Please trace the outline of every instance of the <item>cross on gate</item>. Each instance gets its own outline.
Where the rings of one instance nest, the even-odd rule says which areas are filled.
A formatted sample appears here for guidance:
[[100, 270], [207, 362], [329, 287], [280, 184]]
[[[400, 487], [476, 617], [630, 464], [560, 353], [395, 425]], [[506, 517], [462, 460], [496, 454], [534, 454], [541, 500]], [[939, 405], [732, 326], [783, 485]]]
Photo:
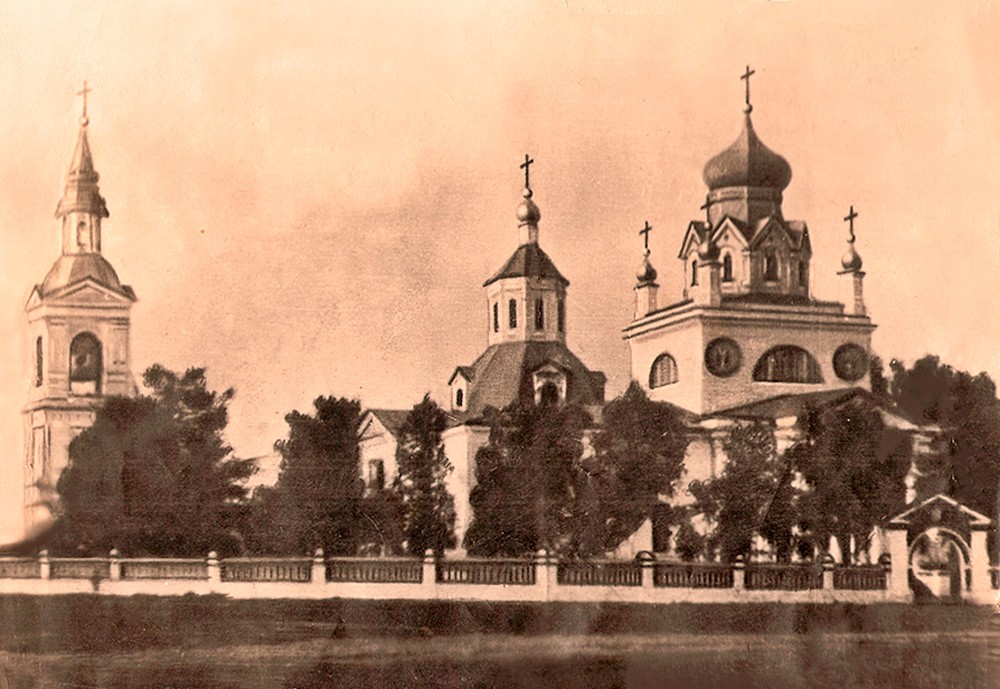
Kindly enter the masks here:
[[525, 171], [525, 188], [530, 189], [529, 175], [530, 171], [530, 165], [536, 162], [527, 154], [525, 154], [525, 161], [519, 167]]

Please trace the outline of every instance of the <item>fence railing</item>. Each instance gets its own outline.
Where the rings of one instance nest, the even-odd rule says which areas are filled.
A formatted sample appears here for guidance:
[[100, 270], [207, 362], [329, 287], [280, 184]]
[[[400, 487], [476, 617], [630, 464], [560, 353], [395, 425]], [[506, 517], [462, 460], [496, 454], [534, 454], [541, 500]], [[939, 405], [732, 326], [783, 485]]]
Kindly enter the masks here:
[[325, 564], [326, 580], [332, 582], [387, 583], [422, 583], [422, 561], [418, 559], [380, 559], [358, 558], [339, 558], [334, 560], [327, 560]]
[[240, 582], [311, 582], [311, 572], [312, 560], [299, 558], [277, 559], [236, 558], [220, 561], [221, 581]]
[[170, 579], [181, 579], [199, 580], [208, 578], [208, 567], [205, 559], [174, 559], [143, 558], [122, 560], [120, 564], [121, 579], [130, 580]]
[[558, 563], [557, 572], [557, 583], [562, 585], [575, 586], [642, 586], [641, 566], [637, 563], [629, 562], [570, 561]]
[[[546, 600], [593, 598], [593, 594], [580, 591], [583, 587], [611, 589], [649, 589], [649, 600], [670, 599], [669, 590], [705, 591], [698, 597], [709, 601], [718, 592], [727, 600], [739, 600], [743, 591], [806, 592], [816, 590], [843, 591], [847, 600], [868, 600], [868, 593], [894, 595], [889, 589], [889, 562], [876, 566], [837, 566], [831, 561], [808, 564], [745, 563], [740, 559], [728, 564], [659, 561], [646, 555], [634, 560], [561, 560], [542, 551], [534, 558], [436, 558], [429, 553], [423, 558], [400, 558], [326, 557], [318, 550], [312, 558], [219, 558], [212, 552], [205, 558], [122, 558], [115, 550], [106, 558], [51, 558], [44, 552], [37, 558], [0, 558], [0, 580], [50, 579], [87, 581], [100, 591], [108, 579], [111, 592], [116, 581], [204, 581], [191, 591], [225, 591], [228, 583], [248, 583], [329, 586], [342, 582], [402, 587], [382, 589], [378, 596], [426, 597], [479, 596], [490, 601], [490, 594], [470, 591], [469, 586], [511, 587], [521, 590], [497, 595]], [[365, 595], [356, 590], [330, 588], [323, 594], [315, 587], [309, 595]], [[1000, 582], [1000, 568], [990, 568], [991, 583], [995, 590]], [[295, 596], [293, 589], [260, 589]], [[234, 594], [247, 595], [248, 589], [233, 588]], [[120, 590], [136, 591], [135, 585]], [[535, 586], [537, 593], [524, 591]], [[24, 585], [9, 586], [20, 591]]]
[[50, 560], [50, 577], [54, 579], [110, 579], [110, 560], [102, 558], [60, 558]]
[[654, 567], [654, 586], [658, 587], [679, 588], [714, 588], [721, 589], [732, 588], [734, 584], [733, 569], [727, 565], [701, 564], [657, 563]]
[[0, 578], [15, 578], [19, 579], [40, 577], [40, 568], [38, 559], [28, 558], [0, 558]]
[[884, 590], [886, 585], [886, 571], [880, 564], [871, 566], [860, 566], [838, 567], [833, 570], [833, 584], [835, 589], [864, 591], [871, 590]]
[[772, 590], [797, 591], [823, 588], [822, 570], [813, 565], [748, 564], [745, 573], [745, 585], [748, 590]]
[[529, 560], [504, 560], [469, 559], [465, 560], [442, 560], [436, 564], [436, 580], [441, 583], [479, 584], [486, 585], [533, 585], [536, 581], [536, 563]]

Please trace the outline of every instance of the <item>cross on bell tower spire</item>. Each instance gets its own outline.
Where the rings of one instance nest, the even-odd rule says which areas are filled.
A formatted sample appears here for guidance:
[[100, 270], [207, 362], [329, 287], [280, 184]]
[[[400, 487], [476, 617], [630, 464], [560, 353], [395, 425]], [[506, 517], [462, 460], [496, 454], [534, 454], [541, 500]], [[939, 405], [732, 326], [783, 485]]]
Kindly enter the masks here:
[[81, 126], [86, 127], [89, 123], [87, 112], [87, 96], [93, 89], [88, 87], [87, 81], [84, 80], [82, 89], [75, 95], [82, 96], [82, 115], [80, 120]]
[[750, 77], [755, 74], [755, 70], [752, 70], [748, 64], [744, 73], [740, 78], [740, 79], [745, 81], [745, 101], [744, 112], [748, 114], [753, 110], [750, 100]]

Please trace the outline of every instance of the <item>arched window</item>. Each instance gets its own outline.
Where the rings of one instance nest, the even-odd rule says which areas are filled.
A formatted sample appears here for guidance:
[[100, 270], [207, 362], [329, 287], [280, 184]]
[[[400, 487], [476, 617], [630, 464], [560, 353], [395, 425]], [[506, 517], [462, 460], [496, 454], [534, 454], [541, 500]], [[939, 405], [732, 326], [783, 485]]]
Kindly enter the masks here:
[[777, 258], [774, 252], [768, 252], [765, 256], [765, 271], [764, 279], [767, 281], [776, 281], [779, 279], [778, 270], [778, 263]]
[[691, 285], [694, 286], [698, 284], [697, 277], [697, 260], [691, 262]]
[[559, 389], [555, 383], [551, 382], [545, 382], [541, 388], [539, 399], [540, 406], [554, 406], [560, 403], [560, 394]]
[[540, 298], [536, 300], [535, 307], [535, 328], [539, 330], [544, 329], [544, 307], [543, 300]]
[[733, 267], [732, 254], [726, 253], [723, 258], [722, 282], [733, 282]]
[[35, 383], [36, 387], [41, 386], [43, 382], [43, 340], [41, 336], [36, 339], [35, 364]]
[[499, 332], [499, 318], [498, 303], [494, 301], [492, 308], [492, 314], [493, 328], [494, 332]]
[[676, 361], [670, 354], [664, 353], [657, 357], [653, 363], [650, 371], [649, 386], [652, 389], [676, 383], [678, 380], [678, 373]]
[[513, 329], [517, 327], [517, 303], [515, 299], [510, 299], [508, 307], [509, 315], [509, 328]]
[[100, 389], [102, 374], [102, 356], [101, 343], [93, 334], [85, 332], [77, 335], [72, 341], [70, 347], [70, 367], [69, 376], [71, 393], [79, 394], [100, 394]]
[[89, 226], [84, 222], [80, 222], [77, 227], [77, 242], [79, 250], [88, 250], [91, 242], [91, 236]]
[[564, 301], [560, 299], [557, 303], [557, 322], [558, 332], [562, 333], [565, 332], [565, 305]]
[[460, 388], [456, 391], [455, 396], [455, 407], [459, 408], [463, 407], [464, 403], [464, 390]]
[[753, 380], [760, 382], [778, 382], [814, 384], [823, 382], [820, 367], [815, 358], [808, 352], [800, 347], [787, 345], [770, 348], [758, 361], [753, 372]]

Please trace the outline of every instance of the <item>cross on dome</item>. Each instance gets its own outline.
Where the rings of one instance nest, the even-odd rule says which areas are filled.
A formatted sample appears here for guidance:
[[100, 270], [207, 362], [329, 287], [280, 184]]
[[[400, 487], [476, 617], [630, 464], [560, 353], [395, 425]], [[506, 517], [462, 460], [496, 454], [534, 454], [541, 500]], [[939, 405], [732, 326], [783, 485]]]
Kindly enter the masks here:
[[519, 167], [525, 171], [525, 189], [530, 190], [530, 165], [536, 162], [527, 154], [525, 154], [525, 161]]
[[856, 240], [854, 228], [854, 221], [858, 216], [858, 214], [851, 204], [848, 216], [844, 216], [844, 221], [849, 222], [849, 232], [850, 234], [849, 243], [853, 244]]
[[648, 256], [649, 252], [649, 234], [653, 228], [649, 225], [648, 221], [644, 221], [644, 228], [639, 231], [639, 235], [643, 235], [644, 246], [644, 250]]
[[748, 115], [752, 110], [752, 106], [750, 100], [750, 77], [755, 74], [755, 70], [752, 70], [748, 64], [744, 73], [740, 78], [740, 79], [745, 81], [745, 105], [744, 110]]

